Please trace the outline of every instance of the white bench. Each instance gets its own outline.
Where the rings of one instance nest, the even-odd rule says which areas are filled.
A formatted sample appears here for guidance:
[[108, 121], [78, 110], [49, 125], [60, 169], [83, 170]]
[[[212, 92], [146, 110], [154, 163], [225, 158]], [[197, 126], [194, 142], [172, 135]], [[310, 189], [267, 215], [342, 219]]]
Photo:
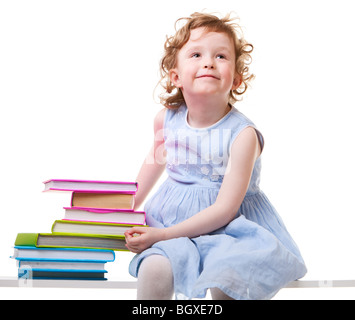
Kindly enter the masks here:
[[[0, 277], [0, 287], [24, 287], [47, 288], [89, 288], [112, 289], [136, 289], [136, 281], [117, 281], [113, 280], [103, 281], [74, 280], [43, 280], [23, 279], [19, 279], [15, 277]], [[301, 280], [292, 282], [285, 288], [323, 288], [327, 287], [332, 288], [336, 288], [355, 287], [355, 280]]]

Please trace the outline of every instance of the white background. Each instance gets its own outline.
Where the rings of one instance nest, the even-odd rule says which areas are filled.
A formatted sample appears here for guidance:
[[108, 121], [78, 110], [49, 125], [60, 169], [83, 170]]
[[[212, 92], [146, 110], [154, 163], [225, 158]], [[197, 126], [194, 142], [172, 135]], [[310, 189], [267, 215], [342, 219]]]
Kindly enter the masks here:
[[[305, 279], [355, 279], [353, 182], [355, 177], [353, 148], [354, 128], [353, 124], [355, 55], [353, 7], [351, 1], [304, 0], [294, 1], [271, 0], [171, 1], [96, 1], [84, 0], [8, 1], [0, 0], [0, 213], [0, 276], [16, 276], [17, 270], [14, 261], [9, 258], [18, 232], [49, 232], [53, 221], [63, 217], [63, 207], [69, 204], [70, 195], [42, 193], [44, 179], [56, 178], [115, 180], [134, 180], [153, 139], [152, 120], [161, 107], [153, 91], [159, 78], [158, 69], [166, 35], [173, 34], [175, 21], [196, 11], [227, 13], [233, 10], [239, 18], [247, 40], [254, 45], [252, 69], [256, 78], [244, 98], [236, 107], [254, 121], [264, 135], [266, 142], [263, 157], [262, 188], [279, 212], [302, 252], [309, 270]], [[55, 297], [134, 298], [132, 291], [123, 292], [91, 290], [83, 291], [31, 289], [0, 289], [0, 297]], [[285, 290], [278, 297], [313, 298], [355, 298], [355, 290], [335, 289]], [[130, 279], [127, 268], [132, 253], [117, 253], [115, 262], [108, 267], [110, 278]]]

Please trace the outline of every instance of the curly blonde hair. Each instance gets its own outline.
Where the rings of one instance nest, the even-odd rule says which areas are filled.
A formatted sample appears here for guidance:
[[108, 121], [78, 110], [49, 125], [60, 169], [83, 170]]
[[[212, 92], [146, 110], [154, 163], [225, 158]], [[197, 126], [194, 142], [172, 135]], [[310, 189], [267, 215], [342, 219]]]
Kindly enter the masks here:
[[[232, 39], [236, 55], [235, 66], [236, 73], [241, 77], [241, 85], [236, 89], [229, 92], [229, 103], [233, 104], [238, 100], [238, 96], [244, 94], [248, 87], [249, 82], [255, 76], [249, 73], [249, 65], [251, 62], [251, 56], [250, 54], [253, 50], [253, 45], [245, 41], [240, 26], [232, 21], [230, 13], [221, 19], [214, 15], [202, 13], [193, 13], [190, 17], [178, 19], [175, 24], [176, 35], [167, 38], [164, 47], [164, 54], [160, 64], [160, 74], [161, 76], [160, 83], [165, 90], [160, 96], [160, 102], [166, 107], [170, 109], [175, 109], [182, 105], [185, 101], [181, 89], [175, 87], [169, 78], [169, 71], [177, 66], [177, 58], [179, 50], [189, 41], [191, 30], [203, 27], [207, 29], [207, 31], [225, 33]], [[177, 24], [186, 19], [186, 23], [179, 29], [177, 29]]]

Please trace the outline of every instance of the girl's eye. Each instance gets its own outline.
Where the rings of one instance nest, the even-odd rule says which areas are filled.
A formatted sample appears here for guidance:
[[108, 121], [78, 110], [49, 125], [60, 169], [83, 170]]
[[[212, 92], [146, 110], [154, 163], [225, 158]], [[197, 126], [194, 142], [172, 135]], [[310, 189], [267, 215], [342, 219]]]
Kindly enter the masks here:
[[194, 53], [194, 55], [193, 53], [191, 57], [194, 58], [199, 58], [201, 55], [198, 53]]
[[219, 54], [218, 56], [217, 54], [217, 59], [225, 59], [226, 58], [225, 55], [221, 54]]

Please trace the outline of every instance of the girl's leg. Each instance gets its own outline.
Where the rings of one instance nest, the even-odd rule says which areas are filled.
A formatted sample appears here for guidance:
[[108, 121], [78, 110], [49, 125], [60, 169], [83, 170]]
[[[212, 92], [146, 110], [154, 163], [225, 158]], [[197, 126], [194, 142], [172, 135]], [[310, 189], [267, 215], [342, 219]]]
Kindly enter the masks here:
[[145, 258], [141, 264], [138, 274], [137, 291], [137, 300], [167, 300], [172, 299], [173, 293], [174, 293], [173, 276], [172, 270], [170, 262], [166, 257], [159, 255], [152, 255]]
[[213, 300], [235, 300], [230, 297], [231, 296], [226, 295], [223, 291], [218, 288], [210, 288], [211, 294]]

